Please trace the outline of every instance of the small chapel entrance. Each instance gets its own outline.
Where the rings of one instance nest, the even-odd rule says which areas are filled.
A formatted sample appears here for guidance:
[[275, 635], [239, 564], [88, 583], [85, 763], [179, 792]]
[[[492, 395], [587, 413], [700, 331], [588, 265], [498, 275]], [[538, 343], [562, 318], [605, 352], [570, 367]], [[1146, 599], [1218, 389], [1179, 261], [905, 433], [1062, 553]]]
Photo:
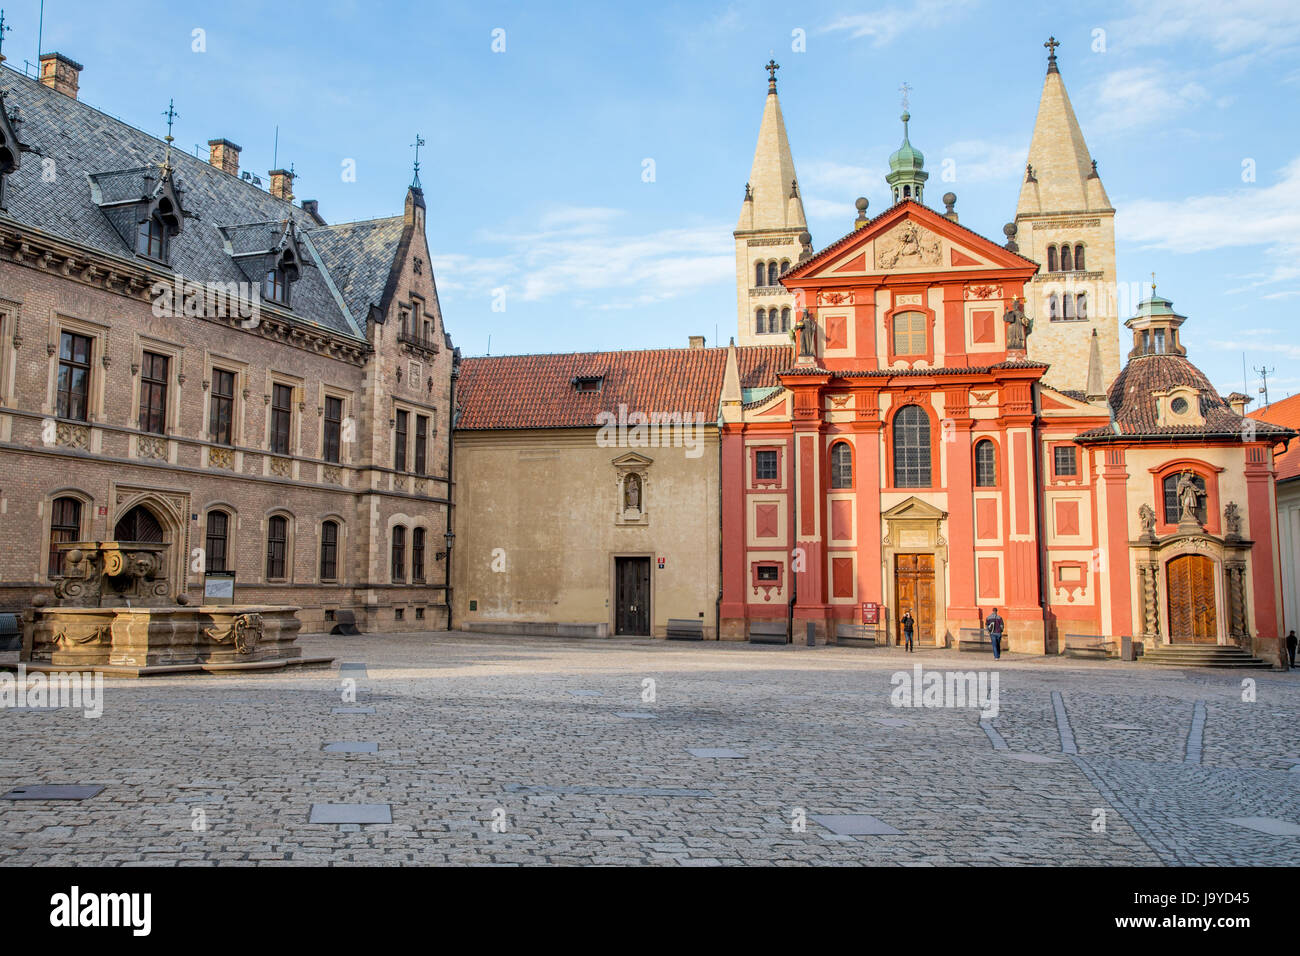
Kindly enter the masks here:
[[615, 633], [619, 635], [650, 635], [650, 557], [615, 557]]
[[895, 554], [895, 645], [902, 644], [904, 640], [901, 619], [905, 611], [910, 609], [915, 623], [913, 638], [915, 644], [934, 644], [935, 638], [935, 554], [917, 553]]
[[1218, 630], [1214, 577], [1214, 562], [1208, 557], [1198, 554], [1185, 554], [1169, 561], [1166, 567], [1169, 632], [1171, 643], [1218, 643]]

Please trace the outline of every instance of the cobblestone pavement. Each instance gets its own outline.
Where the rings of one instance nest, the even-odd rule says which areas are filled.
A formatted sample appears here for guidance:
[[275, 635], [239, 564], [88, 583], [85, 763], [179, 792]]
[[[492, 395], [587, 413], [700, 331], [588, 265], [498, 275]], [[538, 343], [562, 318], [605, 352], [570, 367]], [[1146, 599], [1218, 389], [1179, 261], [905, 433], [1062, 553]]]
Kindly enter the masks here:
[[[270, 865], [431, 863], [516, 864], [1201, 864], [1296, 865], [1300, 855], [1300, 674], [1163, 669], [1156, 666], [1008, 656], [997, 663], [1000, 713], [984, 726], [973, 708], [901, 708], [891, 705], [891, 675], [919, 663], [928, 671], [989, 669], [990, 656], [951, 652], [545, 639], [438, 634], [303, 638], [304, 651], [366, 665], [231, 676], [181, 676], [106, 681], [103, 717], [86, 720], [78, 710], [0, 710], [0, 793], [24, 784], [103, 784], [103, 793], [82, 802], [0, 801], [0, 864]], [[309, 823], [316, 804], [389, 804], [392, 824]], [[884, 835], [836, 834], [825, 817], [867, 814], [886, 826]], [[325, 752], [330, 743], [374, 743], [373, 752]], [[741, 756], [694, 756], [687, 748], [720, 748]], [[342, 699], [342, 677], [357, 680], [356, 701]], [[1243, 701], [1242, 678], [1255, 680], [1256, 701]]]

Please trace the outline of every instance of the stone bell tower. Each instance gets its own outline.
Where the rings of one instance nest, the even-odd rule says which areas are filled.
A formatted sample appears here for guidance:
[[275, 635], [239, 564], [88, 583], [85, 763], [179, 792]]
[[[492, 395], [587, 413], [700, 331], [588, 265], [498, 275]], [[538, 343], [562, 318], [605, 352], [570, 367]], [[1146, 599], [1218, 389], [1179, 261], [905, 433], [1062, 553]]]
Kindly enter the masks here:
[[739, 345], [787, 344], [789, 332], [797, 320], [795, 297], [780, 284], [780, 277], [812, 249], [790, 147], [777, 94], [775, 61], [768, 61], [768, 90], [750, 176], [746, 186], [742, 208], [735, 234]]
[[[1039, 263], [1042, 268], [1026, 288], [1027, 310], [1034, 320], [1034, 333], [1030, 339], [1028, 358], [1051, 364], [1042, 381], [1051, 387], [1087, 394], [1095, 386], [1098, 373], [1107, 388], [1119, 372], [1119, 313], [1115, 265], [1114, 212], [1073, 110], [1058, 67], [1055, 50], [1060, 44], [1050, 37], [1048, 65], [1014, 221], [1006, 230], [1021, 254]], [[1089, 369], [1099, 360], [1100, 369]]]

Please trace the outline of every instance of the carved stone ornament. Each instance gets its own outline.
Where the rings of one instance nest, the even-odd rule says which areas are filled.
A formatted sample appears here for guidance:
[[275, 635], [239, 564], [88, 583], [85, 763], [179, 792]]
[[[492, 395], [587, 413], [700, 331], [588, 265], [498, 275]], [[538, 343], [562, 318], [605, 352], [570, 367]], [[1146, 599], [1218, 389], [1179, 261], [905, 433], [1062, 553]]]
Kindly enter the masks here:
[[879, 239], [876, 244], [877, 269], [889, 269], [939, 265], [941, 261], [940, 244], [938, 238], [918, 227], [914, 222], [906, 221], [896, 226]]

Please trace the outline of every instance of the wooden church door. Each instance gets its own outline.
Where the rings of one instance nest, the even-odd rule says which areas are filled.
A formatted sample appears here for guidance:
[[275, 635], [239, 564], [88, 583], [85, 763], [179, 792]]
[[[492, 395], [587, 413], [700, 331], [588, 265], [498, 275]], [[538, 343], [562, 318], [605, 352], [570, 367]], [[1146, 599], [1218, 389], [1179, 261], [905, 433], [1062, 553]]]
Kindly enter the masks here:
[[1203, 555], [1188, 554], [1175, 558], [1168, 563], [1166, 571], [1167, 578], [1169, 629], [1171, 641], [1177, 643], [1217, 643], [1217, 619], [1214, 582], [1214, 563]]

